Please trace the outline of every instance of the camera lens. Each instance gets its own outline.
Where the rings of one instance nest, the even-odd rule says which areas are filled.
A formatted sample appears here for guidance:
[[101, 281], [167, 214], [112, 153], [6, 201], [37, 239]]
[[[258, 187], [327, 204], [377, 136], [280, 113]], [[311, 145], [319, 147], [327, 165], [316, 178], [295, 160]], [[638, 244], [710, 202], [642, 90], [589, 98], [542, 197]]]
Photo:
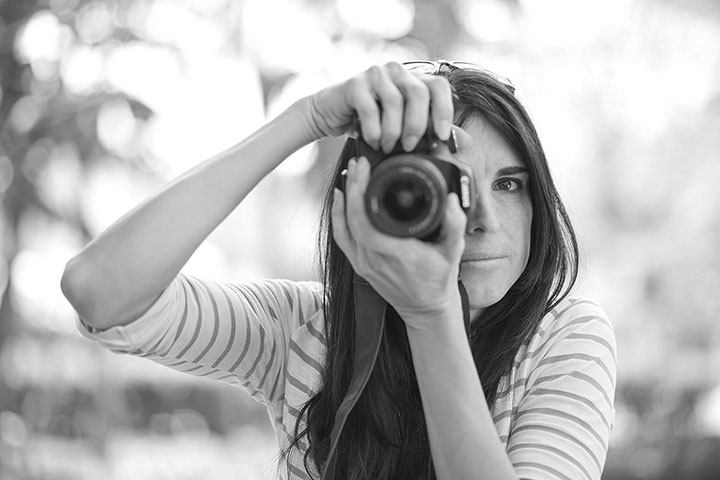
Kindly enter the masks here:
[[427, 188], [414, 177], [403, 176], [394, 180], [387, 185], [387, 189], [382, 198], [382, 202], [385, 209], [393, 219], [403, 222], [408, 222], [419, 219], [428, 210], [429, 205]]
[[384, 159], [373, 171], [365, 195], [366, 210], [371, 223], [382, 232], [401, 237], [425, 238], [439, 227], [445, 206], [444, 201], [447, 191], [446, 181], [441, 171], [428, 159], [416, 154], [401, 154]]

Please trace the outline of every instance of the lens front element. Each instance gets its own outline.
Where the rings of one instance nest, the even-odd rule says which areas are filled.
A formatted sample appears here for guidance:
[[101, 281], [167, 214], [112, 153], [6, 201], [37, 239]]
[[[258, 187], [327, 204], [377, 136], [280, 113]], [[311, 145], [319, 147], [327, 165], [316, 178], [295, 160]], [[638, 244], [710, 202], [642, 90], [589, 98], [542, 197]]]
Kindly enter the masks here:
[[384, 160], [373, 171], [366, 193], [366, 210], [371, 221], [378, 230], [395, 236], [425, 238], [439, 227], [447, 193], [447, 184], [442, 174], [433, 163], [419, 155], [413, 154], [402, 154]]
[[388, 212], [389, 216], [401, 222], [409, 222], [416, 221], [426, 214], [432, 200], [429, 196], [430, 192], [415, 176], [403, 176], [392, 182], [388, 186], [382, 201], [383, 208]]

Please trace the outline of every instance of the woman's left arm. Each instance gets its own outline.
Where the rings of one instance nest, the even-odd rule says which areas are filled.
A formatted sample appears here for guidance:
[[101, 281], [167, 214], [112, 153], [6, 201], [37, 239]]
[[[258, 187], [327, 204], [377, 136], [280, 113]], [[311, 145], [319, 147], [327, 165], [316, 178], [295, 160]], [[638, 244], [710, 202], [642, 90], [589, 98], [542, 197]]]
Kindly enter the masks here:
[[[460, 258], [463, 252], [466, 220], [455, 194], [449, 194], [438, 243], [432, 244], [415, 239], [402, 239], [385, 235], [373, 228], [366, 214], [363, 200], [370, 173], [369, 163], [363, 158], [356, 162], [353, 158], [348, 163], [346, 198], [336, 189], [332, 212], [333, 237], [347, 257], [356, 273], [365, 278], [372, 286], [398, 313], [406, 325], [425, 415], [433, 460], [438, 478], [445, 480], [481, 478], [513, 479], [517, 477], [495, 429], [476, 370], [464, 328], [460, 295], [457, 286]], [[460, 138], [468, 134], [456, 128]]]
[[612, 326], [604, 312], [593, 301], [576, 300], [567, 303], [544, 327], [544, 335], [534, 344], [522, 363], [528, 371], [524, 392], [513, 414], [513, 425], [506, 447], [500, 442], [478, 378], [459, 309], [433, 319], [426, 317], [406, 319], [407, 331], [423, 405], [436, 473], [440, 479], [471, 478], [575, 479], [600, 480], [603, 471], [614, 414], [613, 400], [616, 381], [616, 343]]
[[435, 318], [428, 322], [417, 319], [406, 319], [415, 324], [432, 324], [432, 328], [407, 328], [414, 366], [420, 391], [435, 470], [438, 479], [518, 479], [503, 445], [500, 441], [484, 396], [462, 321], [462, 312], [458, 296], [457, 308], [447, 312], [447, 318]]

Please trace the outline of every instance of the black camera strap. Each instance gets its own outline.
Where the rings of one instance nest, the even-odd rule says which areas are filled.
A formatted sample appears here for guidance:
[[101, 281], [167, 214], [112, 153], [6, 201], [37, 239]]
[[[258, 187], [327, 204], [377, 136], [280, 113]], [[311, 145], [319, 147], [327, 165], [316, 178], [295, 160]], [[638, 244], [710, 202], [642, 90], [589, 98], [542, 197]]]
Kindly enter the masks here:
[[[326, 461], [322, 470], [322, 480], [334, 480], [335, 465], [337, 456], [338, 442], [343, 428], [349, 414], [357, 402], [365, 386], [374, 367], [382, 340], [388, 304], [372, 287], [366, 280], [354, 273], [354, 303], [356, 327], [355, 332], [355, 352], [352, 377], [348, 391], [335, 415], [335, 419], [331, 433], [331, 447]], [[468, 296], [465, 287], [458, 278], [458, 286], [461, 298], [466, 333], [469, 333], [470, 324]], [[428, 471], [432, 470], [432, 458], [429, 458]]]

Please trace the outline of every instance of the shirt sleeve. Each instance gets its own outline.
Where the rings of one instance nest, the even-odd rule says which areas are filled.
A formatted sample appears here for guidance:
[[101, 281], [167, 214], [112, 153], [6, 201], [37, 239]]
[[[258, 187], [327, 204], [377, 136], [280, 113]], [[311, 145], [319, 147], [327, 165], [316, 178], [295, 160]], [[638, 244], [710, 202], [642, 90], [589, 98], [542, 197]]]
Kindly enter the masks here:
[[508, 455], [520, 479], [573, 479], [599, 480], [605, 463], [610, 433], [614, 419], [614, 395], [616, 383], [616, 343], [613, 329], [605, 313], [591, 301], [581, 300], [574, 302], [557, 316], [533, 354], [534, 366], [529, 376], [525, 395], [520, 401], [507, 446]]
[[241, 386], [255, 399], [265, 404], [277, 402], [284, 393], [284, 377], [290, 338], [293, 332], [321, 312], [322, 284], [315, 282], [296, 282], [288, 280], [266, 280], [236, 284], [214, 282], [193, 277], [180, 273], [143, 315], [126, 325], [97, 331], [88, 326], [78, 316], [77, 325], [82, 334], [112, 351], [145, 357], [176, 370]]

